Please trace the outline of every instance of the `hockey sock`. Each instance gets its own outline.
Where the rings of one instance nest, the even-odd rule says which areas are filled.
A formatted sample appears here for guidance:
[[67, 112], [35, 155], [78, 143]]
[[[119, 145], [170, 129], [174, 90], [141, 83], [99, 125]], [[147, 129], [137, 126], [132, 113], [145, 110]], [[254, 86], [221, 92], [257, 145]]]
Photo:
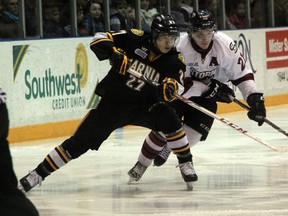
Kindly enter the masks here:
[[186, 133], [188, 141], [190, 145], [190, 147], [192, 147], [201, 141], [202, 135], [203, 134], [201, 134], [192, 128], [185, 124], [184, 125], [184, 129]]
[[190, 151], [190, 146], [188, 142], [186, 134], [184, 130], [181, 130], [173, 134], [168, 134], [166, 135], [167, 143], [168, 146], [172, 151], [177, 156], [179, 163], [184, 163], [190, 161], [192, 161], [192, 155]]
[[71, 158], [63, 149], [61, 145], [59, 145], [50, 152], [45, 158], [41, 164], [40, 163], [36, 169], [36, 171], [43, 179], [49, 175], [53, 172], [65, 165], [71, 160]]
[[153, 160], [158, 154], [166, 144], [166, 140], [157, 132], [151, 131], [144, 141], [142, 147], [140, 154], [138, 158], [138, 161], [142, 164], [148, 167], [149, 166], [150, 166]]

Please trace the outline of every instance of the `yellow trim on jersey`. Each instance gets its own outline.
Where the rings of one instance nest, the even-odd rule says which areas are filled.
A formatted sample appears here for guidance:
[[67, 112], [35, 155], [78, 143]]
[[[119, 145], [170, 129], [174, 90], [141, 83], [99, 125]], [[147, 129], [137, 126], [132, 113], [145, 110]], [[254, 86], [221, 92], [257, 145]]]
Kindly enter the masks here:
[[54, 165], [48, 156], [46, 156], [45, 160], [49, 163], [52, 168], [56, 171], [58, 168], [54, 166]]
[[114, 42], [114, 40], [112, 34], [108, 32], [106, 32], [107, 35], [112, 42]]
[[91, 41], [90, 46], [94, 45], [100, 42], [107, 41], [112, 41], [108, 38], [103, 38], [105, 39], [100, 39], [92, 42]]
[[151, 51], [148, 57], [150, 62], [154, 61], [159, 58], [162, 54], [155, 54], [155, 53]]

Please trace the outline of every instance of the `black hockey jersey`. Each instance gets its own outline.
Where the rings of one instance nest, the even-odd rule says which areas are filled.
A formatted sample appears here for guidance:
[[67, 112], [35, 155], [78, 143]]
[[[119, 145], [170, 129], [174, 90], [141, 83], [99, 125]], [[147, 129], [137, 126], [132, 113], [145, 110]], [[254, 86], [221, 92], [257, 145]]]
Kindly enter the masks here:
[[[110, 58], [113, 53], [113, 47], [120, 48], [124, 51], [131, 63], [129, 64], [131, 68], [144, 75], [151, 80], [160, 83], [167, 77], [175, 78], [181, 84], [183, 84], [183, 76], [185, 69], [185, 65], [183, 56], [173, 48], [167, 54], [158, 54], [152, 51], [151, 52], [150, 35], [151, 34], [145, 33], [141, 30], [135, 29], [125, 31], [98, 33], [94, 36], [93, 40], [90, 45], [91, 50], [94, 52], [99, 60], [104, 60]], [[135, 77], [127, 72], [125, 76], [121, 75], [112, 67], [102, 81], [100, 82], [96, 88], [96, 94], [104, 98], [106, 97], [120, 102], [127, 103], [127, 102], [140, 103], [152, 102], [158, 100], [158, 92], [156, 88]]]

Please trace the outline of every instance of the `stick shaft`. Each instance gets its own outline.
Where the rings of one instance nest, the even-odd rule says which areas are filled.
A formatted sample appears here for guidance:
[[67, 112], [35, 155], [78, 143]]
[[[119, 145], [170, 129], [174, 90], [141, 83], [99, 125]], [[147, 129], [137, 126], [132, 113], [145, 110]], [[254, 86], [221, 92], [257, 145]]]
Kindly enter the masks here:
[[[288, 151], [288, 149], [284, 149], [279, 147], [277, 147], [249, 133], [245, 130], [224, 118], [219, 116], [203, 107], [188, 99], [180, 95], [176, 94], [175, 97], [179, 100], [196, 109], [217, 120], [228, 126], [241, 133], [253, 139], [259, 143], [277, 152], [284, 152]], [[130, 68], [129, 67], [128, 72], [138, 78], [154, 86], [159, 86], [159, 83], [150, 80], [146, 77], [140, 73]]]
[[198, 110], [215, 119], [241, 133], [253, 139], [263, 145], [275, 151], [279, 152], [283, 152], [284, 150], [277, 147], [251, 134], [247, 131], [233, 123], [224, 118], [217, 115], [201, 106], [190, 100], [179, 95], [176, 95], [177, 99], [178, 99], [187, 104]]

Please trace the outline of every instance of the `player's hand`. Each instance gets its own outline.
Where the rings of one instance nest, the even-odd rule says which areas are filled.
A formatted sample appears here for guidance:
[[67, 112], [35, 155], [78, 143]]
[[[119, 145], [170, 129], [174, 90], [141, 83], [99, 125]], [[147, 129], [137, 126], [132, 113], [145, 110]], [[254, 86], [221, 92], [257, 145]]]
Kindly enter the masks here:
[[258, 126], [261, 126], [264, 122], [264, 117], [266, 117], [266, 109], [264, 103], [264, 98], [262, 93], [251, 93], [247, 98], [247, 103], [248, 103], [250, 107], [250, 111], [247, 114], [250, 119], [255, 121], [258, 122]]
[[202, 95], [203, 97], [208, 98], [214, 98], [216, 101], [221, 102], [227, 103], [231, 103], [235, 97], [235, 95], [234, 91], [225, 84], [220, 82], [220, 81], [213, 79], [212, 79], [209, 85], [209, 90], [203, 94]]
[[113, 69], [122, 75], [125, 75], [127, 71], [128, 67], [128, 59], [126, 55], [125, 51], [119, 48], [113, 47], [113, 51], [114, 51], [111, 57], [112, 65]]
[[2, 104], [6, 103], [6, 94], [0, 87], [0, 104]]
[[178, 84], [177, 80], [176, 80], [172, 78], [165, 78], [163, 82], [160, 86], [160, 91], [161, 99], [164, 99], [164, 101], [171, 102], [176, 99], [175, 94], [179, 93], [178, 92]]

